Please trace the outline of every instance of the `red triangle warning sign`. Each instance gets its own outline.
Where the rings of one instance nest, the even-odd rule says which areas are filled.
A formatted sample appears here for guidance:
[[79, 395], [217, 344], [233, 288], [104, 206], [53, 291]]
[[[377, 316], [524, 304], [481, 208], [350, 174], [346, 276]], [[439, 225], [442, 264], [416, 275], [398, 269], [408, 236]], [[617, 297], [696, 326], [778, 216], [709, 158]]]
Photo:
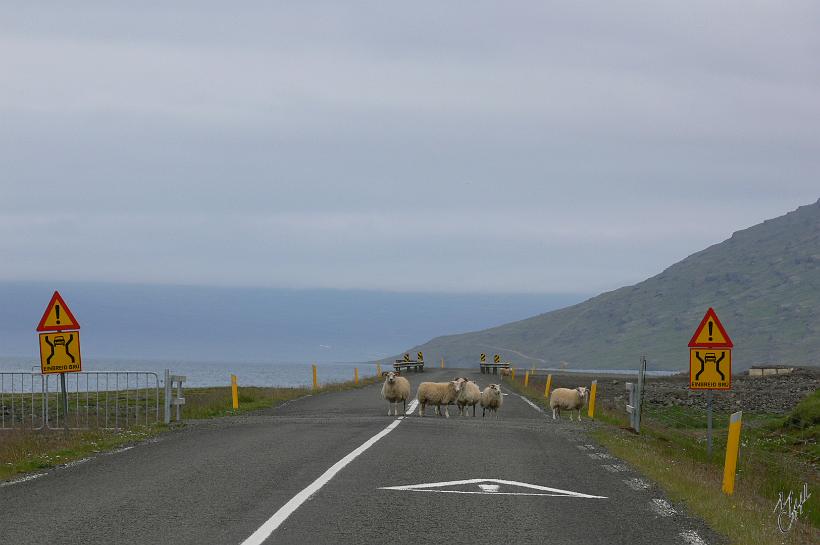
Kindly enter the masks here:
[[80, 329], [80, 325], [73, 315], [58, 291], [55, 291], [37, 327], [37, 331], [47, 331], [76, 330]]
[[718, 318], [714, 310], [710, 307], [707, 311], [691, 340], [687, 346], [691, 347], [720, 348], [732, 348], [733, 344], [722, 324]]

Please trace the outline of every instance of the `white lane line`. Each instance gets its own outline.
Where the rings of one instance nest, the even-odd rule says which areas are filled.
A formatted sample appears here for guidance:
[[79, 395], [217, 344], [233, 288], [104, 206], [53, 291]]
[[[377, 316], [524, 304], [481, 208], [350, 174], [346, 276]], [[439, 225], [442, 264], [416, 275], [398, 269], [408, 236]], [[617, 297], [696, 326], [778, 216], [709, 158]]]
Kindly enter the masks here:
[[696, 531], [692, 530], [688, 530], [679, 534], [684, 541], [687, 545], [706, 545], [706, 542], [700, 537]]
[[291, 499], [268, 519], [263, 525], [244, 541], [240, 545], [261, 545], [291, 514], [335, 476], [338, 472], [398, 426], [405, 417], [399, 417], [384, 429], [340, 460], [304, 489]]
[[663, 499], [655, 498], [651, 500], [650, 505], [651, 509], [657, 514], [664, 517], [669, 517], [674, 516], [677, 512], [668, 502]]
[[650, 484], [646, 481], [642, 479], [638, 478], [634, 478], [622, 481], [635, 491], [645, 490], [649, 488]]
[[418, 405], [418, 401], [419, 400], [415, 399], [410, 402], [409, 408], [406, 410], [405, 415], [411, 415], [414, 411]]
[[523, 396], [517, 393], [518, 397], [519, 397], [537, 411], [543, 414], [543, 410], [528, 399]]
[[62, 465], [61, 467], [64, 469], [72, 467], [88, 462], [92, 460], [92, 458], [84, 458], [82, 459], [76, 460]]
[[15, 480], [10, 481], [0, 482], [0, 487], [4, 487], [13, 485], [18, 484], [32, 480], [45, 476], [48, 473], [42, 473], [29, 475]]

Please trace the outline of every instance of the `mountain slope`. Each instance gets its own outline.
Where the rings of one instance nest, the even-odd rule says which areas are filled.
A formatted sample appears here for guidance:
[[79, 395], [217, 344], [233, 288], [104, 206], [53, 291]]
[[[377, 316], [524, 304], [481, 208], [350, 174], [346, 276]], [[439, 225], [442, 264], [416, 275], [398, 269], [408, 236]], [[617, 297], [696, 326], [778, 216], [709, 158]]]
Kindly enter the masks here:
[[707, 308], [713, 306], [735, 344], [734, 369], [739, 370], [761, 362], [783, 362], [818, 365], [820, 360], [820, 205], [820, 200], [782, 216], [735, 233], [729, 239], [690, 256], [646, 281], [603, 294], [576, 305], [487, 330], [437, 338], [411, 351], [423, 350], [429, 362], [444, 357], [452, 365], [476, 364], [480, 352], [497, 353], [522, 366], [559, 366], [563, 362], [571, 368], [591, 368], [612, 369], [635, 368], [641, 354], [647, 354], [653, 369], [682, 369], [688, 366], [688, 341]]

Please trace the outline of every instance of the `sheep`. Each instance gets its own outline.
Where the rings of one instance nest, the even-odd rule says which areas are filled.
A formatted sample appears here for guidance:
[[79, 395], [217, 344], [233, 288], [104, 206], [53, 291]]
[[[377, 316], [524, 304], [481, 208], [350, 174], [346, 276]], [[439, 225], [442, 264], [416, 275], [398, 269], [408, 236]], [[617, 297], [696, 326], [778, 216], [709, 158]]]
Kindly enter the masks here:
[[416, 396], [419, 404], [419, 416], [423, 417], [427, 403], [436, 406], [435, 413], [440, 416], [441, 414], [441, 406], [444, 405], [445, 409], [445, 416], [449, 419], [449, 413], [447, 405], [453, 402], [457, 397], [461, 387], [462, 382], [454, 380], [449, 382], [439, 383], [427, 382], [423, 382], [419, 385]]
[[473, 415], [475, 418], [475, 405], [480, 401], [481, 395], [481, 391], [476, 383], [472, 381], [467, 380], [462, 383], [456, 402], [457, 402], [459, 409], [459, 413], [463, 416], [468, 416], [467, 411], [467, 406], [472, 406], [473, 410]]
[[388, 413], [390, 417], [392, 407], [394, 410], [394, 414], [398, 416], [397, 407], [400, 400], [403, 404], [404, 409], [406, 412], [406, 402], [411, 393], [411, 389], [409, 381], [405, 378], [400, 376], [394, 372], [388, 372], [381, 393], [382, 397], [389, 402]]
[[491, 384], [485, 388], [481, 394], [480, 398], [480, 402], [482, 406], [482, 418], [484, 418], [487, 410], [488, 410], [496, 414], [496, 418], [498, 418], [498, 414], [497, 412], [503, 404], [503, 395], [501, 389], [501, 385], [497, 384]]
[[553, 420], [560, 416], [560, 409], [568, 409], [570, 412], [570, 420], [572, 420], [572, 410], [578, 410], [578, 421], [580, 422], [581, 418], [580, 414], [582, 408], [586, 402], [588, 393], [586, 387], [580, 386], [574, 389], [560, 388], [554, 389], [550, 396], [550, 406], [553, 412]]
[[512, 369], [510, 368], [501, 368], [500, 370], [500, 374], [502, 377], [507, 376], [511, 376], [512, 374]]

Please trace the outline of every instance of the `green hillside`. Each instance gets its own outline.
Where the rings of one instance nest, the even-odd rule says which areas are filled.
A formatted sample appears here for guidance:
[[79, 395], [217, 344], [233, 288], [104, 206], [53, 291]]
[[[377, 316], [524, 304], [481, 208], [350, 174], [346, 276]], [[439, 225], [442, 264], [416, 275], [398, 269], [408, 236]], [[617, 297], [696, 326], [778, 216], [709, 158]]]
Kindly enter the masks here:
[[564, 362], [570, 368], [635, 368], [641, 354], [647, 354], [653, 369], [682, 369], [688, 366], [688, 341], [707, 308], [713, 306], [735, 344], [733, 369], [737, 370], [761, 363], [781, 362], [820, 365], [820, 204], [819, 200], [783, 216], [735, 233], [729, 239], [690, 256], [648, 280], [599, 295], [580, 304], [487, 330], [436, 338], [409, 351], [424, 350], [427, 361], [436, 361], [443, 356], [450, 365], [476, 364], [480, 352], [497, 353], [521, 366], [558, 367]]

